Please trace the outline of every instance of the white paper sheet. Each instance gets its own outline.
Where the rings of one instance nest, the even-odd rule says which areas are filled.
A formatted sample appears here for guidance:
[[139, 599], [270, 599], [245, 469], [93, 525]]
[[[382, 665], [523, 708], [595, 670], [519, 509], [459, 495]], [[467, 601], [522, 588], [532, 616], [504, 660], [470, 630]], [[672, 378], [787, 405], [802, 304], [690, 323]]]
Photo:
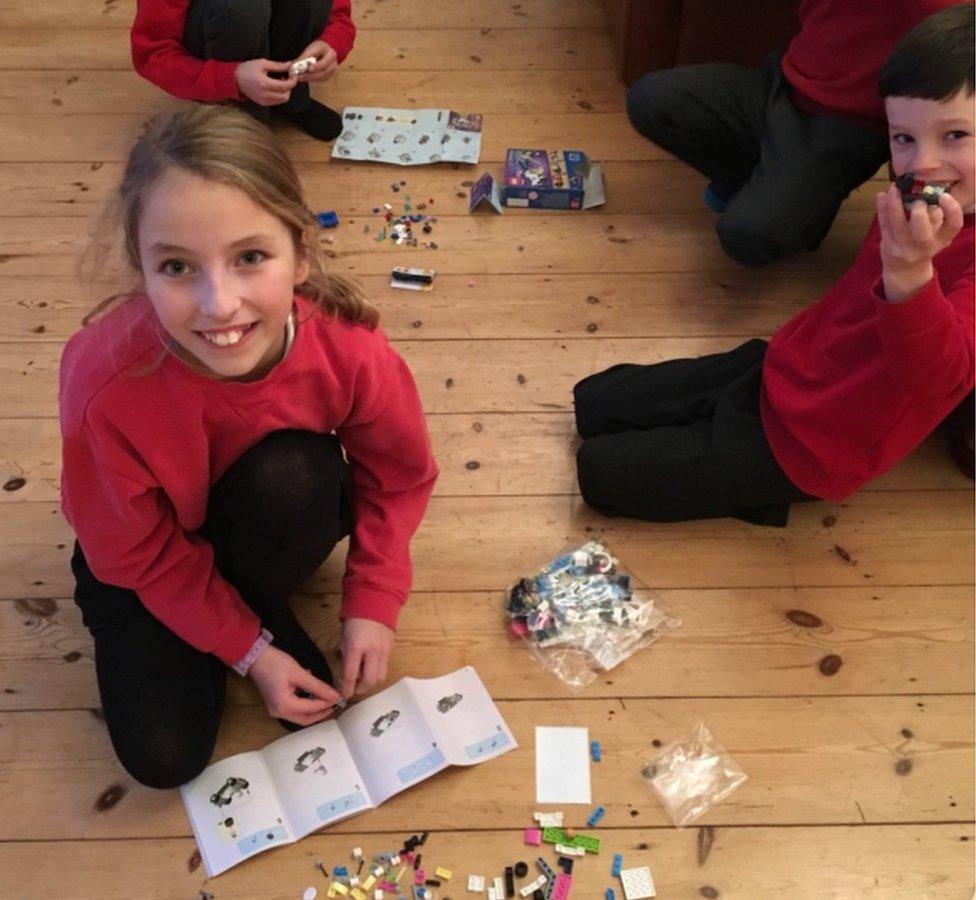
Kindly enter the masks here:
[[588, 729], [575, 727], [557, 727], [537, 726], [535, 734], [536, 744], [536, 803], [591, 804], [590, 763]]

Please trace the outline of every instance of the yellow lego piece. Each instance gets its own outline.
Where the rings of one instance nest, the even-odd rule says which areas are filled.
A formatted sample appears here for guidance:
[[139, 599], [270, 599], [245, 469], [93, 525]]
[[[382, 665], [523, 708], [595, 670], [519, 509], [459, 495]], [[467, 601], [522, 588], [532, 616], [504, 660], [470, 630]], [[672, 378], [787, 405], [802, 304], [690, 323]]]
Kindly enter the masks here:
[[336, 892], [344, 896], [349, 894], [349, 888], [345, 885], [340, 882], [333, 882], [333, 886]]
[[370, 875], [363, 881], [362, 886], [363, 890], [367, 891], [371, 890], [377, 879], [374, 875]]
[[435, 871], [439, 879], [444, 880], [449, 880], [452, 874], [451, 870], [445, 868], [439, 867]]
[[330, 882], [327, 892], [327, 896], [330, 900], [334, 900], [336, 896], [336, 892], [335, 888], [336, 886], [336, 882]]
[[364, 891], [359, 888], [353, 888], [350, 893], [354, 900], [367, 900], [367, 895]]

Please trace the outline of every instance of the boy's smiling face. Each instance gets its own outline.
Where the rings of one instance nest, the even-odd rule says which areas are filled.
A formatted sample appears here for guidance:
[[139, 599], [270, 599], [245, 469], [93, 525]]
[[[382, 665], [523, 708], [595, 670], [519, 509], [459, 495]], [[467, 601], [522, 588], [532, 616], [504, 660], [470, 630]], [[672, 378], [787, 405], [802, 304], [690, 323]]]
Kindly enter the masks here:
[[945, 101], [893, 96], [885, 98], [889, 132], [892, 167], [896, 177], [911, 172], [921, 181], [948, 186], [951, 195], [967, 213], [973, 212], [976, 196], [976, 114], [974, 109], [974, 95], [962, 90]]

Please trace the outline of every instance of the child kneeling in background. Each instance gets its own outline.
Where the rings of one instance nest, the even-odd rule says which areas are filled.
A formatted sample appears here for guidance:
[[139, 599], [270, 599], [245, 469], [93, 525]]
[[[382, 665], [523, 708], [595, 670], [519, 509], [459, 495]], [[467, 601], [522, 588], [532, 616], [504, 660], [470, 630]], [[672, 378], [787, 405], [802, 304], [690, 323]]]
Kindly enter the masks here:
[[918, 199], [907, 211], [896, 186], [877, 196], [877, 212], [854, 264], [825, 296], [777, 331], [768, 345], [757, 338], [727, 353], [650, 365], [619, 365], [584, 379], [574, 387], [577, 428], [584, 441], [578, 452], [578, 478], [583, 499], [600, 513], [663, 521], [731, 516], [755, 523], [785, 526], [792, 501], [818, 499], [840, 501], [896, 464], [921, 443], [974, 388], [974, 206], [976, 202], [974, 130], [974, 24], [972, 3], [936, 12], [914, 28], [895, 48], [882, 71], [880, 87], [886, 103], [893, 173], [947, 189], [933, 207]]
[[195, 777], [210, 761], [224, 704], [228, 666], [254, 681], [271, 715], [301, 727], [324, 719], [340, 701], [326, 658], [289, 609], [288, 600], [346, 535], [351, 535], [341, 598], [342, 698], [384, 681], [397, 619], [411, 584], [410, 539], [423, 516], [437, 473], [417, 392], [409, 369], [377, 326], [377, 314], [352, 283], [325, 270], [325, 254], [291, 162], [265, 126], [232, 107], [194, 105], [154, 120], [133, 148], [111, 211], [120, 220], [126, 257], [141, 283], [141, 292], [101, 305], [93, 322], [69, 339], [60, 368], [60, 406], [63, 441], [62, 506], [78, 537], [72, 562], [76, 601], [94, 638], [98, 684], [108, 731], [120, 761], [135, 779], [153, 787], [175, 787]]
[[[244, 108], [267, 124], [272, 109], [278, 111], [311, 136], [328, 142], [339, 136], [343, 127], [339, 113], [311, 98], [309, 85], [330, 79], [353, 47], [356, 30], [351, 18], [351, 0], [137, 0], [137, 11], [131, 30], [132, 59], [138, 73], [172, 95], [182, 99], [208, 102], [242, 101]], [[315, 56], [318, 60], [303, 74], [288, 74], [293, 62]]]

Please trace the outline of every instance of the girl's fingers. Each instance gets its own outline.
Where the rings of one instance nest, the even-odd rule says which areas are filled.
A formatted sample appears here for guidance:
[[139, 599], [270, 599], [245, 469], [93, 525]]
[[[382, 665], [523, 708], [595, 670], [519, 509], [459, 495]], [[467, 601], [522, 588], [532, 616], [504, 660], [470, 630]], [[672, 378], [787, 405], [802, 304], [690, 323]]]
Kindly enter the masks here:
[[[923, 201], [916, 201], [912, 206], [909, 223], [911, 235], [916, 244], [928, 245], [932, 242], [935, 228], [929, 208]], [[937, 211], [941, 223], [941, 210]]]

